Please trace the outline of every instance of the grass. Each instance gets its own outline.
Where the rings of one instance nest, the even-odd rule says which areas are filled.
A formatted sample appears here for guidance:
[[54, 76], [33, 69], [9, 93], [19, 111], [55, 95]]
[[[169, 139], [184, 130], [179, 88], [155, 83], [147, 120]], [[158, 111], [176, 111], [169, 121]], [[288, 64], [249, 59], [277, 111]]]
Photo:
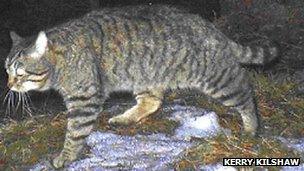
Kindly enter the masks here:
[[64, 139], [65, 121], [62, 116], [53, 118], [44, 117], [32, 118], [19, 122], [9, 122], [6, 126], [1, 128], [0, 131], [1, 136], [0, 143], [0, 170], [15, 170], [17, 166], [23, 166], [32, 165], [42, 158], [45, 158], [47, 154], [53, 153], [55, 151], [59, 151], [62, 147], [62, 143]]
[[[222, 135], [209, 139], [198, 139], [199, 145], [185, 152], [180, 161], [175, 164], [176, 170], [195, 169], [202, 164], [210, 164], [220, 162], [223, 157], [298, 157], [302, 155], [288, 148], [272, 137], [276, 136], [291, 137], [296, 138], [304, 136], [304, 126], [303, 122], [304, 118], [303, 112], [304, 108], [304, 99], [300, 97], [296, 97], [293, 89], [297, 86], [291, 82], [279, 85], [274, 83], [265, 75], [252, 73], [259, 107], [265, 129], [263, 129], [262, 138], [257, 139], [244, 135], [239, 135], [241, 128], [241, 121], [237, 113], [231, 110], [200, 96], [189, 97], [173, 92], [169, 94], [167, 100], [169, 103], [182, 97], [188, 105], [191, 104], [217, 112], [219, 116], [221, 126], [232, 130], [233, 134], [230, 136]], [[0, 170], [17, 170], [22, 166], [29, 166], [35, 164], [41, 159], [53, 156], [59, 152], [62, 147], [66, 121], [64, 113], [59, 113], [56, 117], [44, 116], [29, 118], [18, 122], [12, 121], [0, 128]], [[97, 129], [101, 131], [106, 131], [110, 130], [118, 134], [127, 135], [159, 133], [172, 134], [175, 128], [178, 127], [179, 123], [166, 119], [166, 114], [160, 113], [129, 127], [111, 127], [107, 122], [111, 115], [105, 111], [98, 120]], [[269, 168], [276, 171], [279, 168]], [[229, 115], [226, 113], [232, 113], [235, 115]]]
[[[249, 136], [242, 136], [236, 135], [228, 136], [221, 134], [214, 138], [210, 139], [201, 139], [199, 145], [187, 151], [182, 160], [181, 160], [174, 165], [177, 170], [184, 170], [188, 169], [193, 170], [197, 170], [200, 165], [219, 163], [222, 163], [222, 158], [233, 158], [237, 157], [244, 158], [271, 158], [294, 157], [300, 157], [300, 154], [292, 150], [285, 147], [277, 140], [269, 138], [264, 138], [256, 139]], [[268, 169], [273, 170], [277, 170], [280, 168], [274, 167], [268, 167]]]
[[304, 119], [303, 111], [304, 107], [304, 98], [296, 97], [296, 93], [294, 91], [297, 85], [291, 82], [277, 85], [272, 82], [263, 75], [256, 75], [256, 81], [257, 89], [256, 93], [259, 101], [258, 106], [259, 104], [260, 111], [266, 126], [269, 126], [273, 135], [278, 135], [288, 137], [303, 137], [304, 127], [303, 121]]

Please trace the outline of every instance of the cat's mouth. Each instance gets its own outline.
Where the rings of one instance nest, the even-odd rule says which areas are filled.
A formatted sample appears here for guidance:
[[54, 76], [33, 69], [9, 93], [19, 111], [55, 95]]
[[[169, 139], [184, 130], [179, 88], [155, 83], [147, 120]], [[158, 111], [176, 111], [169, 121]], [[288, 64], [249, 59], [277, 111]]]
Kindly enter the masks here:
[[33, 90], [40, 90], [40, 89], [42, 86], [36, 83], [25, 82], [21, 84], [16, 84], [11, 87], [10, 90], [17, 92], [27, 92]]
[[32, 79], [18, 80], [17, 78], [11, 79], [8, 80], [13, 80], [8, 82], [8, 88], [10, 88], [10, 90], [17, 92], [27, 92], [33, 90], [38, 91], [42, 91], [46, 89], [45, 87], [46, 87], [47, 82], [47, 78], [45, 75], [45, 77], [38, 79]]

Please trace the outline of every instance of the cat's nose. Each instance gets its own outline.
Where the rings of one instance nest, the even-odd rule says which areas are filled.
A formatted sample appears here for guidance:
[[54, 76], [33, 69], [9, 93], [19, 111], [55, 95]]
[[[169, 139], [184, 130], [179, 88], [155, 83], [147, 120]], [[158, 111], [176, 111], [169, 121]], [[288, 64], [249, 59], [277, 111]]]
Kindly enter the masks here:
[[12, 89], [11, 88], [13, 87], [13, 83], [9, 82], [7, 84], [8, 88]]
[[15, 78], [9, 78], [8, 81], [7, 85], [9, 89], [10, 88], [11, 89], [16, 82], [17, 79]]

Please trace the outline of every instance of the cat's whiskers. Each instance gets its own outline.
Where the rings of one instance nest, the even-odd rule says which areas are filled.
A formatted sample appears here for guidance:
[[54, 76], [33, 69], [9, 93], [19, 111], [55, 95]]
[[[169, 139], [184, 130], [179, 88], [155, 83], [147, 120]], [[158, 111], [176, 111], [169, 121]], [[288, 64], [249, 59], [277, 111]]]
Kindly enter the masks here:
[[15, 92], [12, 91], [11, 95], [12, 93], [12, 101], [11, 106], [11, 110], [13, 114], [16, 113], [17, 110], [16, 109], [15, 102], [16, 104], [16, 98], [17, 94], [16, 96]]
[[22, 94], [23, 99], [23, 103], [24, 105], [23, 106], [26, 112], [32, 117], [32, 111], [30, 107], [31, 105], [31, 100], [28, 94], [25, 92], [26, 93]]
[[24, 98], [24, 94], [22, 92], [21, 96], [22, 102], [22, 112], [23, 114], [25, 110], [26, 112], [26, 106]]
[[[24, 93], [24, 94], [26, 97], [29, 103], [27, 104], [31, 105], [32, 104], [32, 100], [31, 99], [27, 92]], [[29, 107], [30, 107], [30, 106], [29, 105]]]
[[19, 107], [21, 102], [22, 102], [21, 95], [21, 93], [19, 91], [17, 95], [18, 95], [18, 100], [16, 108], [16, 112], [17, 111]]
[[15, 100], [15, 95], [13, 91], [11, 91], [10, 100], [11, 101], [10, 104], [10, 109], [11, 113], [10, 113], [11, 115], [14, 111], [15, 105], [14, 106]]
[[3, 105], [5, 105], [5, 104], [8, 99], [10, 92], [9, 88], [6, 92], [6, 93], [5, 97], [3, 101]]
[[[7, 91], [4, 98], [3, 102], [3, 106], [7, 105], [6, 106], [6, 116], [8, 116], [13, 112], [15, 112], [16, 113], [21, 106], [22, 111], [22, 115], [25, 112], [29, 114], [29, 116], [33, 117], [31, 107], [32, 106], [32, 102], [30, 97], [27, 92], [21, 93], [23, 92], [19, 92], [15, 94], [16, 93], [10, 90], [7, 90]], [[16, 103], [17, 102], [17, 105], [15, 105]], [[16, 100], [17, 98], [17, 101]]]
[[6, 116], [10, 115], [11, 111], [11, 107], [12, 97], [12, 92], [10, 89], [7, 94], [7, 103], [6, 112]]
[[2, 103], [2, 105], [4, 108], [6, 103], [5, 114], [6, 117], [7, 115], [8, 111], [7, 102], [8, 98], [9, 100], [9, 96], [10, 92], [9, 91], [11, 90], [8, 89], [5, 94], [5, 96]]

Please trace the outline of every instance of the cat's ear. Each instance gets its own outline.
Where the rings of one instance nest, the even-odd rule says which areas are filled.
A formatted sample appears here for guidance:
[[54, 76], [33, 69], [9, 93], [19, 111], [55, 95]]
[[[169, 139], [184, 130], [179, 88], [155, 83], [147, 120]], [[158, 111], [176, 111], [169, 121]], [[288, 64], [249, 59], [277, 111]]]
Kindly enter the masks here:
[[34, 58], [39, 58], [43, 56], [46, 51], [47, 47], [47, 44], [48, 40], [45, 32], [44, 31], [40, 31], [38, 35], [35, 42], [34, 48], [34, 52], [31, 56]]
[[17, 34], [16, 32], [12, 31], [10, 31], [10, 36], [12, 40], [13, 44], [16, 44], [22, 40], [22, 37]]

